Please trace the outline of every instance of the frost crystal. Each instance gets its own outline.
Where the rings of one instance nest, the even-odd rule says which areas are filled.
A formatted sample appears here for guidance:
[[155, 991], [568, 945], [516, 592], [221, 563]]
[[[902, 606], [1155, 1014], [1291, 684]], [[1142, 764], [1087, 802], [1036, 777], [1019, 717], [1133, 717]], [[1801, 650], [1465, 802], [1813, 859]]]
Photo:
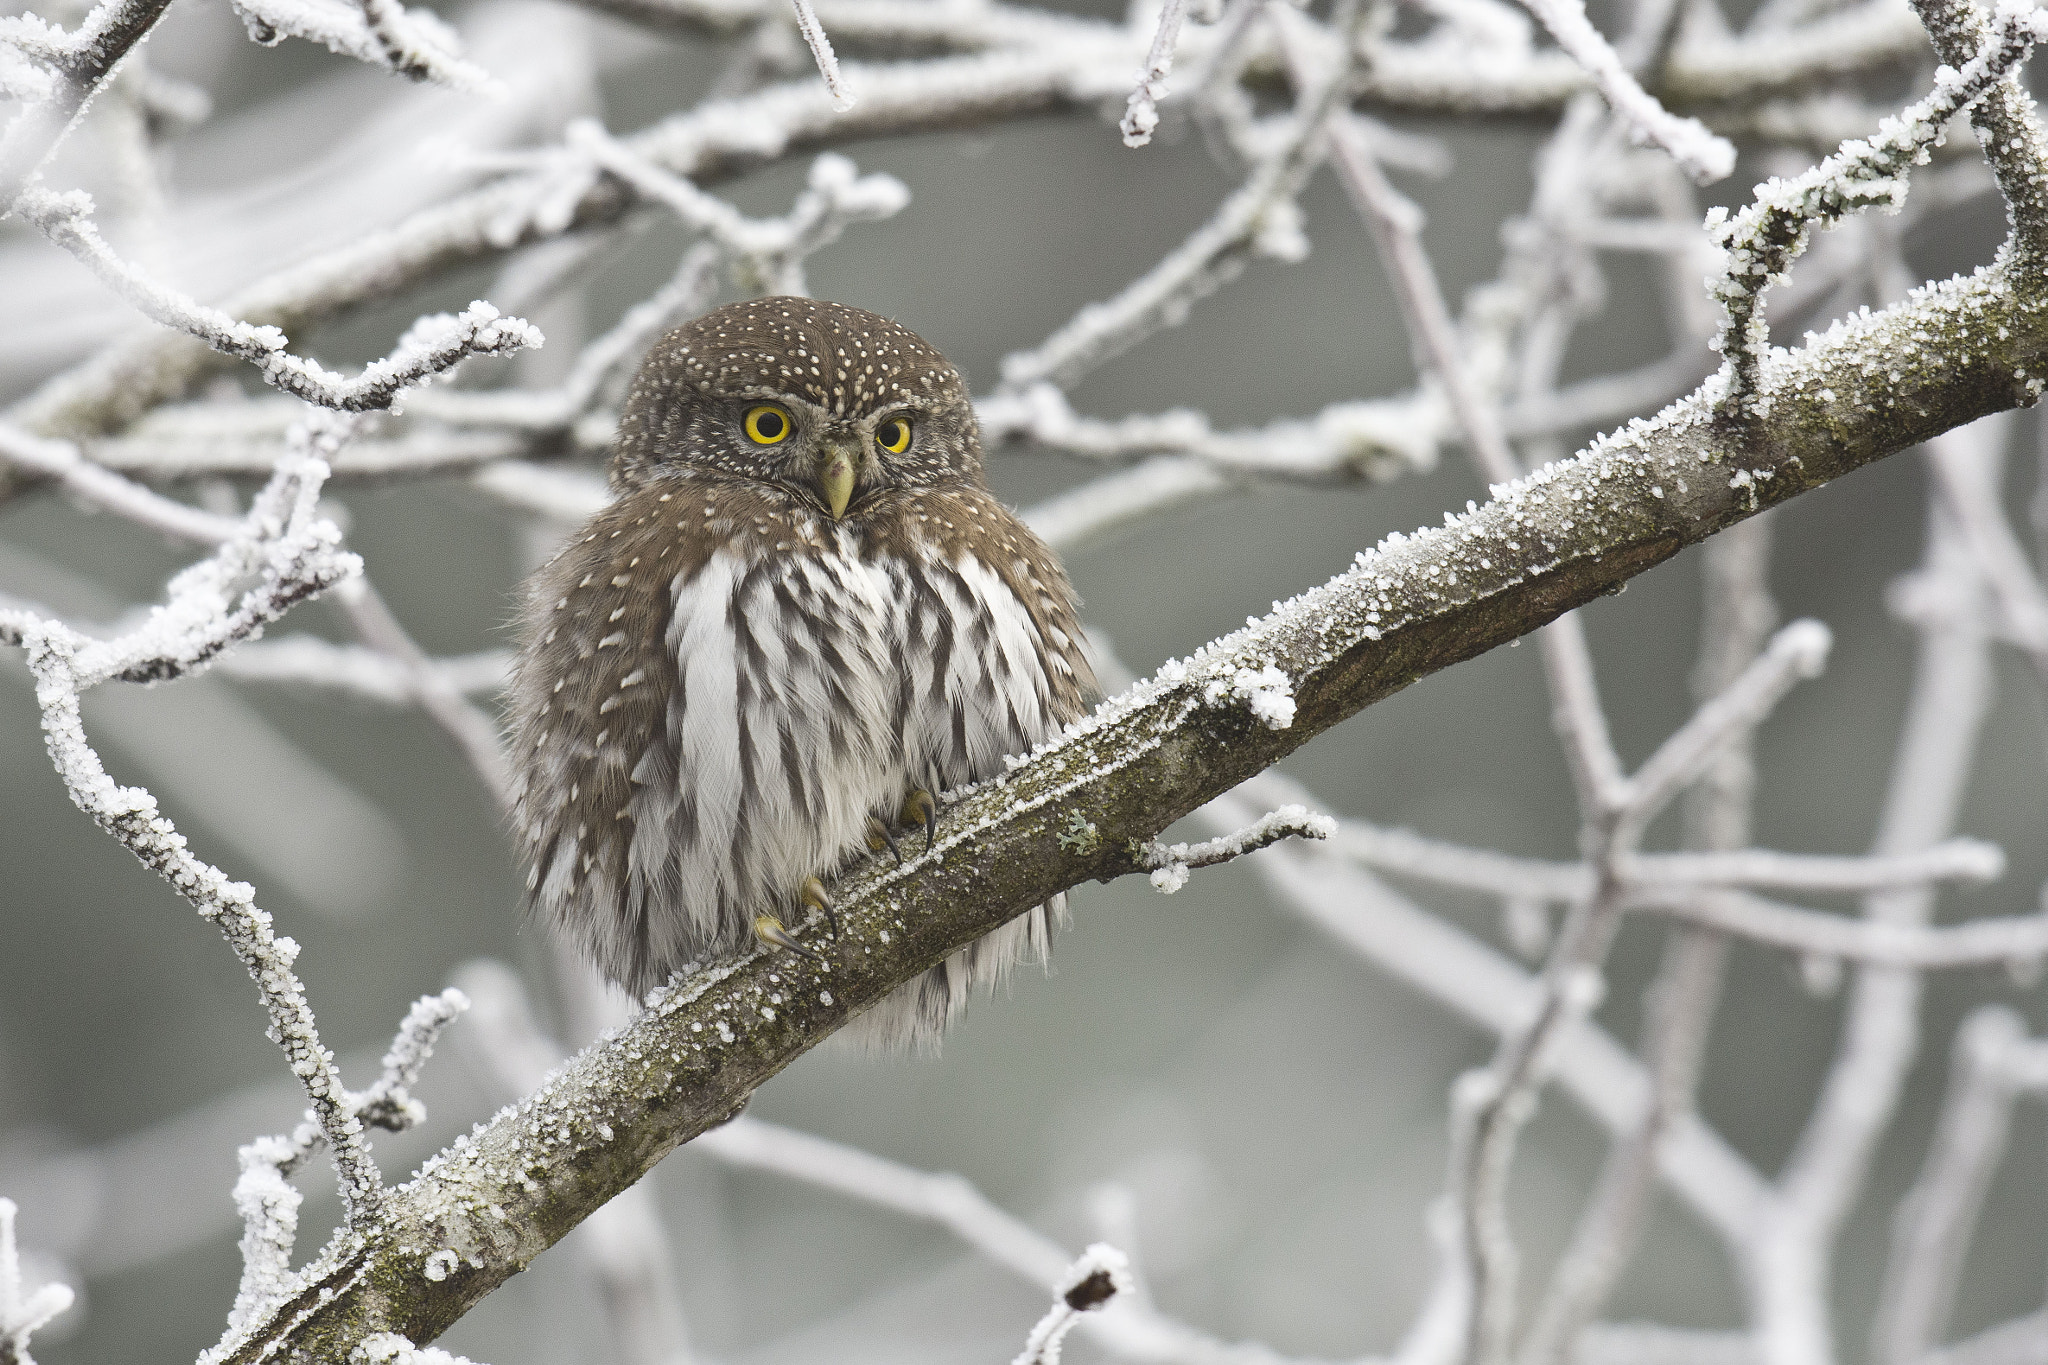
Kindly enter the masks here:
[[394, 1333], [377, 1333], [365, 1337], [349, 1355], [349, 1365], [474, 1365], [470, 1361], [436, 1347], [416, 1347], [407, 1337]]
[[1268, 664], [1259, 669], [1240, 668], [1227, 680], [1212, 681], [1205, 690], [1205, 700], [1211, 705], [1219, 705], [1227, 699], [1237, 699], [1246, 703], [1256, 718], [1269, 729], [1284, 730], [1292, 725], [1296, 710], [1290, 678], [1276, 666]]

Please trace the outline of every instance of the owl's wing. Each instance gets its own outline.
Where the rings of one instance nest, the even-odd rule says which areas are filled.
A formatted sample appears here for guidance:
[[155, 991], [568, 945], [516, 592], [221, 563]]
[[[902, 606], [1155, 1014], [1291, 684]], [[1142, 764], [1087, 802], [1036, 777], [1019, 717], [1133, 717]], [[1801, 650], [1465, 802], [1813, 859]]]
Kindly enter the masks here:
[[608, 977], [636, 983], [646, 958], [647, 924], [625, 898], [636, 770], [647, 753], [658, 750], [677, 665], [664, 640], [676, 578], [695, 574], [712, 555], [715, 541], [701, 519], [679, 514], [676, 500], [659, 487], [642, 487], [613, 504], [532, 578], [519, 620], [520, 652], [507, 703], [518, 783], [512, 820], [527, 864], [530, 906], [575, 939]]
[[[1024, 753], [1080, 717], [1099, 694], [1078, 618], [1078, 600], [1057, 557], [1028, 527], [983, 488], [954, 490], [923, 505], [933, 558], [942, 566], [939, 588], [959, 639], [949, 668], [960, 685], [995, 693], [1002, 703], [1000, 720], [991, 712], [989, 722], [1007, 745], [998, 754]], [[978, 780], [1001, 770], [985, 763], [953, 780]], [[1003, 700], [1026, 692], [1030, 694], [1024, 705]]]

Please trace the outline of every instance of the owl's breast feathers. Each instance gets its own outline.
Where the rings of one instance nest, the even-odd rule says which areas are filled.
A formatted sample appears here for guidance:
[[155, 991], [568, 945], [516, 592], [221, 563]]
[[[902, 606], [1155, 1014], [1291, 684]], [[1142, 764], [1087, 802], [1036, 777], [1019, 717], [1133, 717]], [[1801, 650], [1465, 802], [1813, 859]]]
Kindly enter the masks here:
[[835, 523], [793, 495], [761, 483], [671, 476], [632, 488], [536, 575], [521, 620], [521, 659], [509, 699], [520, 784], [515, 815], [535, 909], [575, 936], [609, 976], [640, 993], [685, 963], [744, 951], [752, 916], [766, 904], [787, 906], [803, 876], [834, 871], [861, 845], [867, 816], [892, 811], [910, 786], [938, 789], [1000, 773], [1002, 755], [1026, 751], [1080, 715], [1094, 690], [1068, 581], [1049, 551], [982, 488], [880, 492]]

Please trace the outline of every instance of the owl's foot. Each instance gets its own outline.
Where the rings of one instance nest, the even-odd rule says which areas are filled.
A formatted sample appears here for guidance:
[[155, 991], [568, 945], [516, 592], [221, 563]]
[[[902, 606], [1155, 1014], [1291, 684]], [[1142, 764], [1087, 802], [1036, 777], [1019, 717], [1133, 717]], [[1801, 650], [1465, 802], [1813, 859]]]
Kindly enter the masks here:
[[819, 877], [814, 875], [806, 878], [800, 887], [799, 898], [804, 905], [814, 908], [822, 913], [835, 940], [841, 935], [835, 904]]
[[906, 824], [923, 826], [927, 835], [927, 852], [935, 841], [937, 804], [932, 794], [927, 789], [919, 788], [912, 791], [906, 798], [899, 818]]
[[885, 848], [894, 855], [897, 865], [901, 866], [904, 861], [901, 847], [886, 823], [879, 818], [871, 815], [868, 819], [866, 833], [866, 845], [871, 853], [878, 853]]
[[756, 939], [769, 946], [794, 952], [822, 963], [826, 962], [823, 957], [797, 940], [775, 916], [763, 914], [757, 917], [753, 926]]

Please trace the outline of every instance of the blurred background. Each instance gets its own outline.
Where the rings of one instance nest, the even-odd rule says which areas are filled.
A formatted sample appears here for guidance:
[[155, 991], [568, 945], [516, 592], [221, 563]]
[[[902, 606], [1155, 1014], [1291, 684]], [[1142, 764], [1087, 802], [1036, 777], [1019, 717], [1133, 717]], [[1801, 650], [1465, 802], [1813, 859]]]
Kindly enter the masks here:
[[[1431, 1283], [1425, 1211], [1444, 1186], [1449, 1083], [1490, 1056], [1494, 1040], [1311, 926], [1246, 863], [1199, 873], [1171, 899], [1139, 880], [1080, 888], [1053, 969], [975, 1007], [932, 1060], [819, 1048], [757, 1093], [748, 1112], [930, 1171], [953, 1171], [1072, 1250], [1112, 1231], [1129, 1237], [1163, 1309], [1215, 1335], [1318, 1359], [1391, 1352]], [[81, 1290], [79, 1304], [34, 1343], [44, 1364], [189, 1358], [217, 1338], [236, 1283], [235, 1145], [291, 1126], [301, 1107], [246, 977], [210, 927], [71, 806], [44, 753], [27, 669], [0, 655], [0, 1192], [18, 1201], [26, 1250]], [[250, 882], [290, 935], [327, 1041], [361, 1085], [408, 1004], [483, 958], [512, 965], [559, 1030], [549, 951], [520, 915], [520, 884], [494, 804], [447, 736], [420, 713], [335, 692], [210, 676], [149, 688], [106, 686], [87, 697], [86, 722], [116, 778], [149, 785], [203, 856]], [[150, 70], [210, 92], [211, 115], [165, 141], [155, 204], [105, 168], [118, 141], [89, 119], [49, 179], [97, 189], [116, 245], [200, 297], [392, 222], [478, 178], [463, 153], [553, 141], [566, 117], [595, 115], [621, 135], [708, 96], [731, 48], [543, 0], [485, 0], [446, 15], [510, 96], [494, 101], [410, 85], [299, 41], [261, 50], [224, 5], [188, 0], [148, 42]], [[862, 143], [842, 150], [910, 188], [909, 207], [810, 258], [809, 290], [901, 319], [990, 390], [1002, 361], [1136, 276], [1210, 214], [1235, 181], [1184, 124], [1138, 152], [1085, 112]], [[1046, 1300], [936, 1228], [684, 1147], [651, 1175], [694, 1352], [724, 1362], [1007, 1361]], [[1923, 464], [1900, 454], [1776, 513], [1772, 585], [1783, 621], [1811, 615], [1836, 632], [1826, 676], [1795, 691], [1760, 735], [1757, 842], [1796, 852], [1857, 853], [1871, 844], [1909, 682], [1913, 634], [1886, 610], [1887, 586], [1920, 561], [1927, 513]], [[1304, 192], [1307, 259], [1264, 262], [1071, 392], [1076, 409], [1105, 416], [1195, 406], [1229, 429], [1413, 388], [1416, 370], [1383, 268], [1332, 175]], [[1355, 553], [1487, 494], [1458, 450], [1387, 484], [1257, 485], [1123, 529], [1068, 556], [1090, 622], [1141, 675], [1344, 568]], [[1579, 830], [1534, 648], [1502, 649], [1424, 681], [1316, 740], [1285, 763], [1325, 810], [1520, 855], [1573, 859]], [[517, 583], [563, 528], [455, 479], [337, 480], [329, 492], [392, 611], [434, 656], [503, 649]], [[1834, 1051], [1844, 992], [1814, 989], [1788, 954], [1739, 946], [1707, 1064], [1701, 1112], [1760, 1171], [1785, 1161]], [[0, 500], [0, 591], [97, 623], [153, 600], [193, 551], [34, 487]], [[1931, 976], [1919, 1066], [1841, 1247], [1835, 1311], [1845, 1359], [1862, 1358], [1894, 1205], [1916, 1170], [1939, 1104], [1956, 1021], [1991, 999], [2048, 1026], [2042, 990], [1988, 970]], [[2048, 869], [2048, 704], [2034, 672], [2001, 653], [1996, 698], [1959, 831], [2005, 846], [2002, 880], [1942, 897], [1941, 919], [2033, 912]], [[1448, 154], [1443, 175], [1401, 175], [1452, 305], [1501, 266], [1504, 223], [1525, 210], [1548, 120], [1406, 120]], [[1618, 748], [1634, 764], [1689, 714], [1701, 591], [1694, 550], [1584, 611]], [[114, 339], [150, 326], [30, 230], [0, 230], [0, 394], [12, 400]], [[2048, 1132], [2024, 1108], [1957, 1302], [1956, 1335], [2038, 1308], [2048, 1279]], [[585, 1268], [562, 1246], [497, 1292], [439, 1344], [494, 1365], [615, 1358]], [[542, 384], [674, 270], [684, 235], [651, 215], [574, 290], [530, 311], [549, 345], [520, 360], [471, 362], [469, 382]], [[1716, 1240], [1666, 1200], [1604, 1317], [1736, 1329], [1742, 1297]], [[1606, 1149], [1606, 1136], [1566, 1099], [1548, 1097], [1513, 1175], [1515, 1229], [1538, 1267], [1562, 1244]], [[1619, 255], [1564, 362], [1565, 380], [1637, 365], [1674, 345], [1654, 263]], [[456, 1024], [419, 1086], [428, 1124], [374, 1145], [393, 1180], [505, 1100]], [[499, 296], [492, 271], [469, 268], [293, 339], [332, 364], [380, 355], [416, 313]], [[1978, 193], [1912, 221], [1903, 246], [1916, 281], [1989, 261], [2004, 228], [1997, 196]], [[1622, 931], [1599, 1021], [1629, 1045], [1667, 925], [1641, 916]], [[1096, 475], [1089, 462], [1013, 444], [990, 460], [999, 495], [1026, 508]], [[1425, 909], [1506, 952], [1497, 902], [1403, 883]], [[804, 177], [797, 158], [719, 188], [749, 212], [782, 212]], [[2011, 508], [2038, 497], [2035, 419], [2008, 425]], [[311, 1252], [336, 1214], [329, 1174], [314, 1170], [300, 1251]], [[298, 608], [288, 629], [351, 638], [337, 606]], [[180, 494], [230, 510], [250, 481], [209, 477]], [[1768, 167], [1750, 162], [1701, 203], [1734, 201]]]

